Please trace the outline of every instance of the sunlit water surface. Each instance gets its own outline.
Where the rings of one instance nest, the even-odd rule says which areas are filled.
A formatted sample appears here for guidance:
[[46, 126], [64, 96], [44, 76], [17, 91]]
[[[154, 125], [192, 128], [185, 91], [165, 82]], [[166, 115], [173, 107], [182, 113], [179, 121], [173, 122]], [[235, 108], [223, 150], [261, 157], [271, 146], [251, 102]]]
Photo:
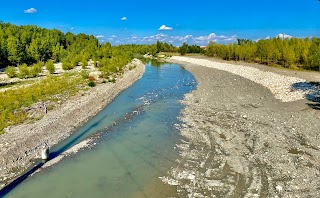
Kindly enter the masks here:
[[60, 153], [94, 134], [99, 134], [91, 148], [85, 149], [74, 155], [66, 158], [59, 163], [27, 179], [11, 191], [6, 197], [22, 197], [26, 198], [51, 197], [149, 197], [160, 197], [173, 196], [176, 190], [172, 187], [164, 185], [158, 177], [166, 175], [170, 167], [175, 165], [175, 161], [178, 157], [178, 152], [175, 148], [175, 144], [180, 141], [179, 133], [173, 124], [179, 123], [177, 118], [183, 106], [179, 102], [185, 94], [195, 88], [196, 82], [191, 74], [176, 64], [160, 64], [148, 63], [146, 67], [146, 71], [142, 78], [129, 88], [123, 92], [111, 103], [97, 115], [77, 130], [74, 134], [59, 145], [52, 149], [52, 153]]

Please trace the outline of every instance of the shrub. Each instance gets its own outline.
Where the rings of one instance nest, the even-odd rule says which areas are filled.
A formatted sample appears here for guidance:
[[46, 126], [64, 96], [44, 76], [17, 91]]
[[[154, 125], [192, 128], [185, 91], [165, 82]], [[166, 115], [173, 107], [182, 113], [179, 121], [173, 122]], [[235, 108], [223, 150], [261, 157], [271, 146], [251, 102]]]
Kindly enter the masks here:
[[53, 60], [49, 60], [46, 64], [46, 68], [49, 72], [50, 74], [54, 74], [55, 73], [55, 69], [54, 65]]
[[33, 67], [29, 67], [29, 73], [28, 77], [33, 78], [33, 77], [37, 77], [39, 73], [38, 70], [39, 72], [39, 68], [35, 65], [31, 66]]
[[9, 78], [17, 77], [16, 76], [16, 72], [15, 67], [11, 66], [7, 67], [5, 70], [5, 74], [7, 74]]
[[77, 57], [76, 57], [71, 60], [71, 64], [72, 68], [73, 68], [79, 64], [79, 61]]
[[70, 70], [74, 68], [74, 66], [69, 62], [66, 61], [62, 63], [62, 69], [65, 70]]
[[87, 79], [89, 76], [88, 72], [84, 70], [83, 69], [80, 73], [80, 75], [81, 75], [83, 79]]
[[85, 59], [84, 58], [81, 62], [82, 64], [82, 68], [85, 69], [88, 64], [88, 61]]
[[28, 78], [29, 76], [29, 69], [27, 65], [28, 64], [21, 64], [23, 65], [18, 65], [19, 73], [18, 72], [18, 77], [22, 79], [23, 78]]
[[42, 72], [42, 66], [45, 64], [43, 62], [39, 62], [33, 65], [34, 69], [34, 73], [35, 72], [38, 74]]
[[97, 84], [93, 81], [89, 81], [88, 84], [89, 87], [95, 87], [96, 85]]

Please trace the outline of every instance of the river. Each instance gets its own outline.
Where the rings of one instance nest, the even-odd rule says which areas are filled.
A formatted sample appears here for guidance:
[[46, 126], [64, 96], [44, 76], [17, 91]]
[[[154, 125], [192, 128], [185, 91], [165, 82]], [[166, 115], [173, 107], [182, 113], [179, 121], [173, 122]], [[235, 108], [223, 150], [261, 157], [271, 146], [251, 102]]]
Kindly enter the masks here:
[[58, 155], [78, 143], [91, 136], [99, 136], [91, 143], [90, 148], [82, 149], [76, 154], [65, 158], [57, 164], [31, 176], [9, 192], [5, 197], [22, 197], [26, 198], [55, 197], [157, 197], [175, 196], [176, 190], [174, 186], [169, 186], [162, 183], [159, 177], [166, 176], [171, 166], [175, 166], [179, 157], [178, 152], [175, 146], [181, 139], [179, 132], [174, 126], [179, 122], [178, 117], [183, 106], [179, 101], [183, 99], [184, 95], [195, 88], [196, 82], [192, 74], [176, 64], [149, 62], [146, 66], [145, 75], [132, 86], [123, 92], [112, 102], [98, 114], [81, 127], [71, 136], [50, 151]]

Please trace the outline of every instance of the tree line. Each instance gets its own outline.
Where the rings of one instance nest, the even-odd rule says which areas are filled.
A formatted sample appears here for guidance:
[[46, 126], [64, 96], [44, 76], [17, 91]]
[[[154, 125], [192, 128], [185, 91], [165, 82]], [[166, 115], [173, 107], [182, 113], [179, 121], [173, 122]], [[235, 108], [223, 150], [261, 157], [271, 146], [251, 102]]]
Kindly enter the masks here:
[[279, 65], [286, 68], [298, 68], [310, 70], [316, 70], [320, 71], [320, 38], [291, 38], [285, 39], [278, 37], [276, 38], [260, 40], [256, 42], [250, 40], [244, 39], [238, 39], [238, 43], [226, 44], [217, 44], [211, 41], [206, 48], [206, 52], [205, 53], [207, 56], [220, 58], [226, 60], [253, 62], [270, 65]]
[[[238, 39], [238, 43], [224, 44], [217, 44], [211, 41], [205, 49], [197, 45], [189, 45], [185, 43], [180, 47], [174, 46], [170, 44], [158, 41], [154, 44], [150, 45], [128, 45], [112, 46], [109, 42], [100, 44], [97, 38], [92, 35], [80, 34], [76, 35], [70, 32], [64, 33], [55, 29], [51, 30], [31, 25], [21, 26], [13, 25], [9, 23], [4, 23], [0, 21], [0, 68], [12, 66], [9, 70], [14, 71], [14, 67], [18, 67], [30, 76], [34, 76], [47, 61], [47, 69], [54, 74], [54, 67], [52, 67], [52, 62], [62, 62], [62, 67], [66, 70], [71, 69], [78, 65], [87, 65], [89, 59], [94, 60], [94, 65], [100, 69], [105, 76], [109, 75], [114, 72], [122, 71], [122, 67], [138, 54], [148, 54], [155, 55], [161, 52], [181, 53], [183, 55], [189, 53], [200, 53], [208, 56], [220, 58], [226, 60], [254, 62], [270, 65], [279, 65], [285, 67], [301, 68], [311, 70], [320, 70], [320, 38], [293, 38], [289, 39], [277, 38], [267, 39], [256, 41], [245, 39]], [[19, 76], [24, 78], [27, 74]], [[29, 67], [29, 72], [26, 71]]]
[[70, 32], [64, 33], [55, 29], [51, 30], [31, 25], [21, 26], [0, 22], [0, 68], [8, 67], [7, 72], [9, 76], [14, 77], [15, 66], [19, 68], [18, 76], [22, 78], [33, 77], [39, 72], [41, 72], [41, 68], [45, 63], [50, 73], [54, 73], [53, 62], [62, 62], [62, 67], [65, 71], [71, 69], [78, 65], [84, 66], [88, 64], [88, 60], [93, 59], [94, 65], [100, 69], [105, 77], [115, 72], [119, 72], [127, 63], [131, 61], [135, 54], [156, 54], [159, 50], [156, 44], [152, 45], [128, 45], [112, 46], [109, 42], [100, 44], [97, 38], [92, 35], [80, 34], [76, 35]]

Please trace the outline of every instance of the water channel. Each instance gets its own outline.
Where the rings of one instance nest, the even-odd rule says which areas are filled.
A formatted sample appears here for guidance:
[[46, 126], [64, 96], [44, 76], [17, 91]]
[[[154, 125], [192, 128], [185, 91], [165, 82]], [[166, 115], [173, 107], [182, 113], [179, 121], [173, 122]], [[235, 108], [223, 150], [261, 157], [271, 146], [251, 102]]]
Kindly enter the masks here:
[[158, 177], [166, 175], [169, 169], [176, 164], [176, 160], [179, 156], [175, 145], [180, 141], [179, 132], [174, 125], [179, 123], [178, 117], [183, 106], [179, 101], [183, 99], [184, 95], [195, 88], [196, 82], [192, 74], [176, 64], [153, 62], [146, 63], [146, 71], [142, 78], [129, 88], [123, 92], [112, 102], [98, 114], [81, 127], [71, 136], [63, 142], [52, 149], [52, 152], [58, 154], [89, 137], [93, 135], [99, 136], [89, 148], [82, 150], [76, 154], [65, 158], [59, 163], [28, 178], [8, 193], [5, 197], [22, 197], [26, 198], [51, 197], [154, 197], [175, 196], [175, 187], [164, 185]]

